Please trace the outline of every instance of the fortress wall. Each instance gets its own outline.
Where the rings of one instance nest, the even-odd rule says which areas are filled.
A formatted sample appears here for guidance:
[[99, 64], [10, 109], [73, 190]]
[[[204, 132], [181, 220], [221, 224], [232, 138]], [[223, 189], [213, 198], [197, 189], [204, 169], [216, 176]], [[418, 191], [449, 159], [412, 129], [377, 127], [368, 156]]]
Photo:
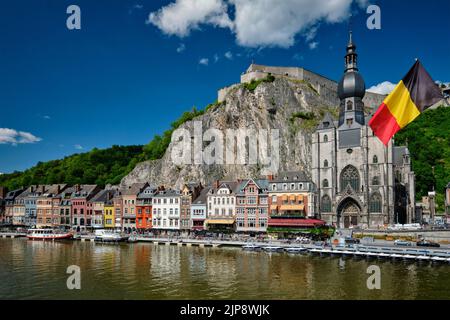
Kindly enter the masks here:
[[378, 108], [383, 102], [386, 97], [385, 95], [382, 95], [370, 92], [366, 92], [366, 94], [363, 100], [365, 106], [370, 108], [375, 112]]

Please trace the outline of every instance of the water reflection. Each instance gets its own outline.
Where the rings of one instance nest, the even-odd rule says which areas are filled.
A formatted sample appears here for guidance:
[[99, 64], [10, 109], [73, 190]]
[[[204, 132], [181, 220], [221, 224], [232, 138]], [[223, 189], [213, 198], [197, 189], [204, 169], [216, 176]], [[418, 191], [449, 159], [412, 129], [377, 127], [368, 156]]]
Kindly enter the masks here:
[[[447, 289], [450, 284], [449, 266], [437, 266], [360, 260], [273, 253], [244, 252], [238, 249], [185, 247], [145, 244], [131, 244], [113, 245], [84, 242], [33, 242], [22, 239], [0, 239], [0, 298], [81, 299], [437, 299], [450, 299], [450, 294]], [[66, 287], [68, 265], [79, 265], [82, 273], [82, 289], [70, 291]], [[381, 290], [368, 290], [366, 284], [368, 276], [367, 267], [373, 264], [379, 265], [382, 273]]]

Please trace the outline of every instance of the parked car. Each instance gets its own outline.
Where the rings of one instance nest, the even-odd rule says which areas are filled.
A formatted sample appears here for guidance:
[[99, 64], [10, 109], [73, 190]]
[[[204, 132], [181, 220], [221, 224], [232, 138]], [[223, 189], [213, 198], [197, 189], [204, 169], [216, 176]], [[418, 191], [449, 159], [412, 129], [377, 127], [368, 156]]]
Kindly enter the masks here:
[[425, 240], [421, 240], [417, 242], [417, 246], [424, 247], [435, 247], [439, 248], [440, 246], [440, 244], [433, 242]]
[[395, 240], [394, 243], [394, 245], [401, 246], [412, 246], [413, 244], [413, 243], [408, 241], [402, 240]]

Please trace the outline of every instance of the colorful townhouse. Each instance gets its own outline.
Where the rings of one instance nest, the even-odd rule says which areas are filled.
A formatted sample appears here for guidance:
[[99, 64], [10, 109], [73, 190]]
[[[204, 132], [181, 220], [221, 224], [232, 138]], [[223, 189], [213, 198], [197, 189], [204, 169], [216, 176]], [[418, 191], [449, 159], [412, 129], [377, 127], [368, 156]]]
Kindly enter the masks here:
[[181, 200], [181, 196], [180, 191], [176, 190], [162, 190], [155, 194], [152, 200], [153, 218], [153, 229], [156, 229], [164, 231], [173, 230], [171, 231], [176, 231], [180, 230], [180, 220]]
[[37, 213], [37, 200], [41, 193], [43, 186], [39, 185], [33, 185], [24, 190], [21, 194], [17, 196], [15, 200], [13, 221], [13, 225], [31, 227], [36, 225]]
[[152, 227], [152, 200], [154, 195], [158, 192], [157, 188], [151, 186], [147, 186], [137, 195], [136, 212], [136, 229], [140, 232], [149, 231]]
[[117, 231], [122, 231], [122, 215], [123, 209], [122, 194], [121, 190], [117, 190], [113, 198], [114, 212], [114, 229]]
[[184, 231], [190, 231], [192, 226], [191, 223], [191, 207], [192, 201], [196, 199], [200, 194], [203, 188], [201, 183], [190, 183], [184, 185], [181, 191], [180, 220], [180, 229]]
[[280, 174], [273, 179], [270, 179], [268, 188], [269, 190], [269, 208], [270, 214], [268, 226], [268, 232], [282, 234], [284, 238], [290, 233], [295, 233], [311, 226], [316, 215], [315, 208], [315, 187], [311, 180], [302, 172], [286, 172]]
[[59, 228], [67, 230], [71, 229], [72, 219], [72, 208], [71, 201], [72, 195], [75, 191], [76, 187], [69, 187], [62, 192], [58, 195], [59, 199]]
[[25, 214], [25, 196], [29, 193], [29, 189], [26, 189], [19, 195], [15, 198], [13, 211], [12, 224], [15, 226], [24, 226]]
[[67, 188], [67, 185], [54, 184], [56, 185], [44, 185], [40, 186], [39, 190], [39, 194], [37, 198], [37, 203], [36, 207], [37, 215], [37, 220], [36, 227], [50, 227], [59, 226], [60, 222], [59, 213], [59, 194]]
[[249, 179], [241, 182], [236, 194], [236, 232], [253, 233], [263, 233], [267, 231], [268, 221], [268, 180], [266, 179], [255, 180]]
[[28, 188], [25, 192], [20, 195], [24, 195], [25, 199], [24, 198], [25, 204], [25, 215], [24, 222], [25, 226], [30, 228], [36, 226], [37, 222], [37, 201], [40, 195], [41, 195], [42, 185], [36, 185]]
[[[92, 206], [93, 213], [92, 218], [92, 229], [99, 229], [104, 228], [105, 223], [104, 219], [105, 215], [105, 206], [107, 203], [111, 204], [116, 190], [100, 190], [92, 199], [88, 201]], [[112, 224], [112, 221], [109, 223]]]
[[14, 209], [15, 201], [16, 197], [20, 195], [25, 189], [21, 188], [7, 193], [4, 200], [5, 202], [5, 208], [4, 213], [3, 224], [10, 225], [14, 224], [13, 223]]
[[125, 189], [123, 189], [121, 193], [122, 197], [122, 230], [130, 233], [136, 231], [136, 211], [137, 197], [147, 186], [148, 188], [148, 183], [135, 183]]
[[72, 229], [77, 231], [88, 230], [92, 230], [92, 222], [93, 212], [92, 203], [88, 201], [93, 198], [101, 189], [96, 185], [76, 185], [74, 193], [71, 196], [71, 207], [72, 225]]
[[114, 230], [115, 230], [115, 213], [114, 198], [117, 192], [117, 190], [115, 190], [111, 199], [105, 202], [103, 212], [103, 219], [104, 225], [103, 225], [105, 229]]
[[199, 196], [192, 202], [191, 207], [191, 221], [190, 223], [192, 231], [202, 231], [206, 228], [204, 226], [207, 216], [207, 198], [211, 187], [205, 187], [201, 192]]
[[1, 226], [4, 222], [5, 216], [5, 198], [7, 193], [7, 189], [3, 187], [0, 186], [0, 224]]
[[217, 181], [209, 191], [207, 198], [208, 207], [207, 210], [207, 218], [205, 225], [207, 230], [215, 232], [231, 232], [235, 231], [236, 221], [236, 191], [241, 183], [235, 181], [229, 182], [223, 182]]

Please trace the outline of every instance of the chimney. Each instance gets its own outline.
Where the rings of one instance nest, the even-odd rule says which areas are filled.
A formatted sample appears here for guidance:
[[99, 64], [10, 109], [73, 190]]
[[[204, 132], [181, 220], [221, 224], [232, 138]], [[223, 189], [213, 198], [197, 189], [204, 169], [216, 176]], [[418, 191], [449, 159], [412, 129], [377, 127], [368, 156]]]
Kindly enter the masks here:
[[0, 199], [4, 199], [6, 195], [7, 191], [5, 187], [1, 187], [0, 185]]
[[[30, 185], [30, 192], [33, 193], [35, 189], [34, 188], [33, 184], [31, 187]], [[1, 195], [0, 197], [1, 199]]]
[[217, 188], [215, 189], [219, 188], [220, 182], [220, 180], [216, 180], [214, 184], [214, 188]]
[[76, 192], [80, 192], [81, 188], [81, 187], [78, 183], [76, 186]]
[[60, 194], [61, 190], [61, 185], [58, 184], [57, 187], [57, 194]]
[[45, 185], [42, 185], [41, 188], [41, 193], [45, 193]]
[[272, 181], [274, 180], [274, 176], [272, 173], [271, 175], [267, 175], [267, 180]]

